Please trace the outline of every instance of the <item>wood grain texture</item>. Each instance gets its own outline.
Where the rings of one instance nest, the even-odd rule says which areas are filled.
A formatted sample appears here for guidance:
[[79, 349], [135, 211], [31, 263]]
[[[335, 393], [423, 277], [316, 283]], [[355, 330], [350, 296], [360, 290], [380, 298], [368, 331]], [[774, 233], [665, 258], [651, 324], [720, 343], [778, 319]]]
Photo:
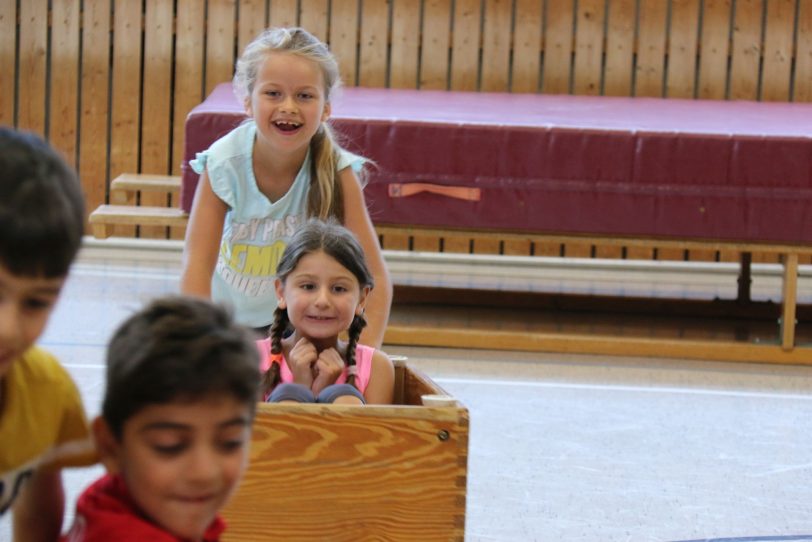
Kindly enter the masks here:
[[543, 36], [543, 2], [536, 0], [516, 0], [514, 14], [513, 47], [511, 86], [511, 91], [515, 92], [534, 93], [539, 91], [541, 70], [541, 60]]
[[761, 99], [765, 101], [781, 101], [785, 102], [790, 100], [791, 77], [794, 37], [794, 30], [796, 6], [796, 0], [773, 0], [766, 3], [766, 23], [764, 43], [763, 65], [761, 79]]
[[[295, 541], [322, 540], [329, 533], [329, 540], [348, 541], [380, 539], [412, 541], [433, 541], [464, 540], [464, 526], [468, 445], [468, 413], [462, 405], [438, 408], [407, 405], [352, 407], [317, 405], [259, 404], [254, 426], [250, 465], [236, 495], [223, 512], [229, 526], [224, 537], [226, 542], [285, 540]], [[424, 376], [405, 374], [398, 379], [404, 386], [403, 400], [416, 401], [425, 392], [444, 393]]]
[[450, 89], [455, 90], [465, 90], [469, 91], [478, 90], [479, 82], [479, 57], [481, 34], [481, 25], [482, 17], [480, 0], [455, 0], [454, 5], [452, 36], [451, 69], [451, 78]]
[[737, 0], [735, 10], [731, 53], [732, 57], [730, 80], [730, 99], [757, 100], [759, 93], [759, 68], [762, 51], [762, 0]]
[[[60, 150], [69, 164], [75, 167], [77, 160], [78, 116], [79, 95], [78, 91], [79, 75], [79, 54], [80, 50], [79, 29], [80, 11], [77, 3], [67, 0], [59, 0], [52, 3], [51, 55], [50, 67], [49, 126], [48, 138], [51, 145]], [[0, 114], [0, 123], [2, 123], [2, 114]], [[0, 93], [4, 92], [0, 87]]]
[[349, 86], [357, 86], [358, 60], [358, 53], [357, 48], [359, 41], [359, 9], [358, 0], [347, 0], [340, 2], [333, 2], [331, 10], [329, 45], [339, 64], [339, 69], [343, 83]]
[[481, 90], [488, 92], [509, 92], [510, 56], [512, 41], [512, 2], [505, 0], [486, 0], [485, 4], [482, 47], [481, 74]]
[[568, 94], [570, 90], [572, 71], [574, 4], [573, 0], [559, 0], [547, 3], [547, 11], [544, 32], [545, 43], [544, 48], [542, 87], [544, 93], [555, 94]]
[[699, 38], [700, 0], [671, 0], [671, 18], [669, 31], [668, 54], [668, 64], [665, 97], [686, 98], [693, 98], [695, 94], [695, 89], [697, 65], [697, 53]]
[[727, 95], [728, 77], [728, 59], [730, 52], [732, 21], [732, 0], [704, 0], [702, 17], [703, 23], [700, 40], [701, 46], [699, 65], [698, 98], [707, 99], [725, 99]]
[[413, 89], [418, 87], [418, 64], [420, 36], [420, 22], [421, 16], [420, 3], [413, 0], [394, 0], [392, 18], [392, 37], [390, 61], [390, 75], [389, 88], [404, 88]]
[[793, 101], [806, 102], [812, 101], [812, 3], [801, 1], [798, 6], [797, 36], [796, 51], [795, 74], [793, 88]]
[[451, 33], [451, 0], [425, 0], [423, 6], [423, 19], [421, 35], [419, 89], [445, 90], [449, 88], [449, 60]]
[[[237, 47], [237, 54], [240, 55], [248, 44], [262, 32], [267, 26], [269, 12], [266, 0], [239, 0]], [[178, 9], [178, 17], [180, 17], [180, 9]]]
[[573, 86], [573, 93], [577, 95], [599, 95], [602, 89], [603, 53], [605, 13], [605, 0], [579, 0], [576, 23], [577, 27], [575, 41], [575, 60]]
[[327, 42], [328, 36], [329, 10], [330, 6], [328, 0], [300, 0], [299, 13], [299, 25], [306, 29], [323, 42]]
[[299, 13], [298, 0], [273, 0], [270, 2], [269, 23], [270, 26], [295, 26], [299, 24]]
[[388, 75], [388, 42], [389, 20], [389, 6], [387, 0], [364, 0], [362, 4], [361, 21], [361, 35], [359, 69], [359, 85], [369, 87], [387, 87]]
[[668, 7], [667, 2], [655, 1], [642, 1], [639, 6], [638, 23], [637, 54], [637, 62], [635, 68], [635, 80], [634, 95], [648, 97], [663, 97], [664, 89], [665, 59], [667, 28], [667, 15]]
[[15, 124], [16, 73], [17, 4], [16, 0], [0, 0], [0, 124], [11, 126]]
[[19, 128], [45, 136], [46, 113], [47, 58], [48, 0], [30, 0], [20, 3], [19, 22], [19, 83], [20, 98], [18, 102], [17, 122]]

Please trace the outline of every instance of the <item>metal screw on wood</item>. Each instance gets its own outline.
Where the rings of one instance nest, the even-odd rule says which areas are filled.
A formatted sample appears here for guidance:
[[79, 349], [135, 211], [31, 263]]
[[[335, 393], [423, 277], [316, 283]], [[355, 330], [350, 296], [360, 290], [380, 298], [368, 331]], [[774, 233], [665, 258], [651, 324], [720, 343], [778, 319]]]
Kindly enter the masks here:
[[446, 430], [440, 430], [437, 434], [437, 438], [441, 441], [445, 441], [449, 439], [450, 437], [449, 432]]

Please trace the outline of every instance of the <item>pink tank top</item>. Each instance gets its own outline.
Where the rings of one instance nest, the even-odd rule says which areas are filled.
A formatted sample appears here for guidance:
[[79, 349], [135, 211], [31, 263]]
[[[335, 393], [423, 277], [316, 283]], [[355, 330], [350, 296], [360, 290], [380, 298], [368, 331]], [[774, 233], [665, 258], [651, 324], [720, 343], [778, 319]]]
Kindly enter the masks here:
[[[276, 362], [280, 364], [280, 369], [281, 382], [288, 383], [293, 381], [293, 376], [282, 354], [271, 354], [270, 337], [265, 339], [257, 340], [256, 343], [260, 356], [260, 370], [264, 373], [270, 367], [271, 363]], [[375, 349], [364, 345], [358, 344], [356, 347], [356, 366], [357, 370], [355, 383], [360, 392], [364, 395], [370, 379], [372, 366], [372, 359]], [[336, 384], [341, 384], [346, 382], [348, 369], [345, 366], [345, 369], [336, 381]]]

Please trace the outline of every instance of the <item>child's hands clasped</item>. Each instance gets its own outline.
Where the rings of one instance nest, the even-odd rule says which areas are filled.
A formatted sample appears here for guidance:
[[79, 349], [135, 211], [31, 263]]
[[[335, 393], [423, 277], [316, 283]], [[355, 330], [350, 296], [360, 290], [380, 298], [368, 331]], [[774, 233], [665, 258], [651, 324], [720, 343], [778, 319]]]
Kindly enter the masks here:
[[329, 348], [319, 353], [314, 345], [305, 337], [299, 339], [290, 351], [288, 363], [294, 378], [294, 382], [309, 387], [316, 397], [324, 388], [335, 383], [344, 370], [345, 364], [339, 352], [334, 348]]

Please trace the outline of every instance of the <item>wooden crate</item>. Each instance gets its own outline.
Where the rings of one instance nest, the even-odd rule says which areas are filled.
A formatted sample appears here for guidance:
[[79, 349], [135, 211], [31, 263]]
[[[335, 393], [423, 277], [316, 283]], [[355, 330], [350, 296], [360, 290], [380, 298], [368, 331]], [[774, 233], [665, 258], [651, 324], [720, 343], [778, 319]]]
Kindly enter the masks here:
[[255, 422], [250, 464], [238, 491], [224, 512], [228, 527], [223, 540], [229, 542], [298, 541], [319, 540], [342, 541], [377, 540], [420, 541], [464, 541], [468, 443], [468, 413], [465, 407], [451, 398], [447, 406], [421, 406], [421, 396], [446, 393], [429, 378], [402, 360], [396, 363], [396, 405], [356, 407], [335, 405], [259, 404]]

